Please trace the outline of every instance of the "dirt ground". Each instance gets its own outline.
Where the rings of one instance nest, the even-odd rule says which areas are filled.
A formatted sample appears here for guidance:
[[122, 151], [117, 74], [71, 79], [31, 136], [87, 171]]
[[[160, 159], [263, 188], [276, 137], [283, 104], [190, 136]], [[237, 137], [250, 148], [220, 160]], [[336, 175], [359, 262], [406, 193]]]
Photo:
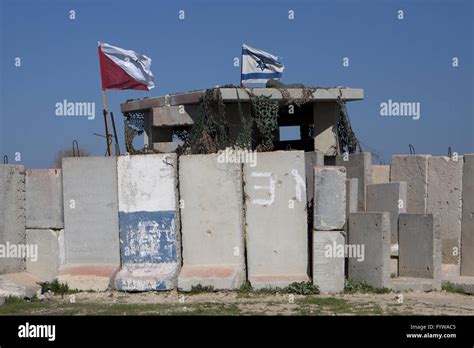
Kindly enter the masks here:
[[[72, 294], [46, 296], [44, 299], [23, 300], [10, 298], [0, 309], [0, 315], [161, 315], [474, 315], [474, 296], [452, 293], [443, 291], [426, 293], [422, 292], [391, 293], [385, 294], [363, 293], [332, 295], [310, 295], [274, 294], [227, 292], [210, 292], [194, 294], [174, 292], [158, 292], [136, 293], [110, 292], [100, 293], [84, 292]], [[401, 294], [404, 302], [399, 303]]]

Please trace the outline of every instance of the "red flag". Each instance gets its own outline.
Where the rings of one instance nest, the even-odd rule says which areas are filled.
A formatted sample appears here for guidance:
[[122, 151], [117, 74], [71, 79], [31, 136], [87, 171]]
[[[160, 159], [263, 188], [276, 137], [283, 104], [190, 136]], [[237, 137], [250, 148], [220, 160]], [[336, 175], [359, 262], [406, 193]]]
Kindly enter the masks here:
[[139, 54], [133, 51], [124, 49], [99, 42], [98, 48], [103, 90], [108, 89], [123, 90], [127, 89], [148, 90], [154, 88], [153, 75], [151, 71], [151, 59], [144, 55]]

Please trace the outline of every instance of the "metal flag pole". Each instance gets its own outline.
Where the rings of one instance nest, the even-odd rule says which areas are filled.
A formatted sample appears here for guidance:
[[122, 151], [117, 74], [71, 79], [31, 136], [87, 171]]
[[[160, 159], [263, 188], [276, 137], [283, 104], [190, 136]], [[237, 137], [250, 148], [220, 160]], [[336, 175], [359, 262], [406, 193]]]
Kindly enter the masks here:
[[243, 88], [242, 76], [243, 70], [243, 48], [241, 52], [241, 56], [240, 67], [241, 67], [240, 72], [240, 88]]
[[112, 126], [114, 134], [115, 142], [115, 155], [118, 156], [120, 155], [120, 147], [119, 145], [117, 133], [115, 123], [113, 112], [110, 113], [111, 116]]
[[107, 112], [107, 107], [106, 90], [104, 89], [102, 89], [103, 95], [103, 107], [104, 105], [103, 112], [105, 124], [106, 137], [107, 145], [107, 152], [108, 156], [111, 156], [112, 154], [112, 150], [111, 143], [112, 143], [110, 134], [108, 121]]

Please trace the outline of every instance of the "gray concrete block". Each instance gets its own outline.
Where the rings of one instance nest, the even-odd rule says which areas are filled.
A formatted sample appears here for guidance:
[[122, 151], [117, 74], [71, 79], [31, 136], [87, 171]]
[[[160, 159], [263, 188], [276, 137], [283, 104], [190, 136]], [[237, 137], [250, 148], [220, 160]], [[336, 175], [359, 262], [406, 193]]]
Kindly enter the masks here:
[[313, 222], [314, 229], [322, 231], [327, 230], [343, 230], [346, 219], [346, 171], [345, 167], [314, 167], [314, 207], [313, 211], [314, 215]]
[[456, 160], [441, 156], [437, 156], [429, 158], [428, 171], [428, 182], [427, 213], [433, 214], [436, 223], [438, 223], [441, 235], [442, 247], [442, 262], [446, 264], [453, 264], [457, 265], [457, 275], [460, 271], [461, 231], [462, 203], [462, 176], [463, 158], [460, 157]]
[[120, 250], [122, 267], [115, 277], [114, 283], [116, 289], [126, 291], [145, 291], [168, 290], [174, 289], [177, 284], [177, 279], [181, 266], [181, 248], [178, 207], [177, 174], [177, 154], [148, 154], [144, 155], [121, 156], [117, 158], [118, 194], [120, 241]]
[[435, 290], [440, 290], [441, 286], [439, 281], [432, 279], [425, 278], [403, 277], [392, 278], [391, 285], [391, 289], [395, 291], [404, 291], [402, 292], [411, 291], [422, 291], [427, 292]]
[[459, 266], [455, 264], [446, 264], [442, 263], [442, 276], [445, 277], [459, 277]]
[[276, 151], [257, 153], [258, 165], [252, 168], [248, 164], [244, 164], [244, 171], [247, 236], [247, 258], [249, 280], [255, 288], [287, 286], [293, 282], [308, 281], [308, 239], [306, 205], [305, 170], [304, 151]]
[[19, 246], [25, 244], [25, 204], [25, 170], [23, 166], [19, 165], [0, 165], [0, 253], [5, 254], [1, 259], [0, 266], [0, 274], [5, 273], [10, 273], [21, 272], [26, 269], [25, 258], [16, 256], [12, 253], [7, 253], [10, 246], [16, 250]]
[[358, 179], [354, 178], [350, 179], [346, 179], [346, 219], [349, 215], [349, 213], [353, 213], [358, 211]]
[[462, 183], [462, 209], [461, 242], [462, 247], [461, 254], [461, 275], [474, 277], [474, 154], [466, 154], [464, 157], [464, 161]]
[[407, 182], [407, 213], [425, 214], [428, 194], [428, 160], [432, 155], [392, 155], [391, 174], [391, 182]]
[[304, 152], [305, 160], [305, 165], [306, 185], [307, 201], [312, 203], [314, 195], [314, 166], [324, 166], [324, 153], [317, 151]]
[[40, 228], [49, 229], [64, 229], [63, 206], [62, 180], [61, 169], [34, 169], [26, 171], [26, 227], [32, 229]]
[[63, 189], [65, 232], [66, 264], [62, 267], [59, 278], [68, 283], [71, 288], [75, 287], [81, 290], [87, 290], [89, 285], [94, 290], [106, 290], [111, 277], [115, 274], [120, 264], [120, 256], [118, 214], [117, 172], [116, 157], [72, 157], [63, 159]]
[[446, 277], [443, 275], [442, 285], [448, 285], [461, 289], [467, 294], [474, 294], [474, 277], [468, 276], [448, 276]]
[[379, 288], [384, 287], [390, 287], [390, 214], [386, 212], [381, 213], [351, 213], [349, 216], [349, 245], [353, 248], [359, 247], [359, 250], [363, 250], [363, 258], [349, 257], [348, 278], [357, 282], [365, 282], [369, 285]]
[[183, 248], [183, 267], [178, 278], [178, 287], [183, 290], [188, 291], [195, 285], [212, 286], [216, 289], [238, 289], [246, 279], [245, 268], [242, 165], [238, 163], [220, 163], [219, 155], [201, 155], [181, 156], [179, 169], [180, 179], [180, 195], [183, 205], [181, 209]]
[[68, 284], [69, 288], [72, 289], [82, 291], [95, 291], [102, 292], [112, 288], [114, 284], [114, 279], [118, 269], [117, 264], [107, 264], [100, 263], [87, 264], [71, 263], [63, 265], [57, 278], [59, 282]]
[[337, 293], [343, 291], [345, 278], [344, 269], [344, 261], [345, 257], [344, 248], [345, 242], [344, 237], [341, 231], [313, 231], [313, 253], [312, 259], [313, 265], [312, 269], [313, 273], [313, 284], [317, 285], [321, 293]]
[[5, 297], [12, 296], [22, 298], [31, 298], [39, 294], [42, 286], [38, 285], [39, 279], [28, 273], [24, 272], [18, 272], [16, 273], [12, 273], [4, 274], [0, 275], [0, 295]]
[[[350, 213], [358, 212], [358, 179], [353, 178], [351, 179], [346, 179], [346, 219], [344, 227], [344, 232], [347, 241], [348, 231], [348, 218]], [[346, 264], [347, 267], [347, 261]]]
[[26, 263], [26, 271], [42, 281], [50, 282], [57, 278], [61, 266], [64, 262], [65, 255], [64, 234], [64, 230], [31, 229], [26, 229], [26, 245], [37, 247], [37, 252], [36, 259], [31, 258], [27, 258]]
[[398, 267], [399, 260], [397, 255], [396, 257], [392, 256], [391, 256], [390, 261], [390, 276], [394, 275], [397, 277], [399, 276]]
[[372, 184], [377, 184], [386, 183], [390, 182], [390, 165], [372, 165]]
[[407, 182], [393, 182], [391, 183], [375, 184], [367, 185], [367, 189], [366, 208], [367, 212], [390, 212], [391, 244], [398, 244], [398, 217], [400, 213], [406, 213], [407, 197]]
[[116, 157], [80, 157], [76, 158], [63, 158], [63, 181], [66, 253], [66, 263], [114, 263], [119, 265], [120, 261], [119, 246], [117, 176]]
[[353, 154], [349, 155], [345, 154], [345, 155], [336, 156], [336, 165], [346, 167], [346, 175], [348, 179], [357, 178], [359, 187], [358, 192], [358, 211], [365, 211], [366, 191], [366, 185], [371, 184], [372, 182], [372, 164], [371, 153], [367, 152]]
[[399, 214], [399, 275], [408, 277], [421, 278], [429, 278], [441, 281], [441, 255], [440, 232], [432, 214]]
[[198, 285], [205, 286], [210, 286], [216, 290], [237, 290], [246, 281], [245, 268], [238, 264], [217, 264], [207, 265], [202, 264], [198, 265], [184, 265], [180, 273], [178, 280], [178, 288], [183, 291], [191, 291], [193, 287]]

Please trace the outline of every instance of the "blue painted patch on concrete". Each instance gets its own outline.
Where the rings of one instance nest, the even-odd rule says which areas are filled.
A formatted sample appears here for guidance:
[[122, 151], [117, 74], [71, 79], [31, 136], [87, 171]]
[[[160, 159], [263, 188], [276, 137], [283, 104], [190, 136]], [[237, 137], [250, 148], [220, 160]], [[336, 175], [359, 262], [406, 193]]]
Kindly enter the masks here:
[[176, 216], [176, 211], [165, 211], [149, 212], [141, 211], [139, 212], [119, 212], [120, 236], [120, 247], [122, 264], [150, 263], [152, 264], [177, 262], [177, 255]]

